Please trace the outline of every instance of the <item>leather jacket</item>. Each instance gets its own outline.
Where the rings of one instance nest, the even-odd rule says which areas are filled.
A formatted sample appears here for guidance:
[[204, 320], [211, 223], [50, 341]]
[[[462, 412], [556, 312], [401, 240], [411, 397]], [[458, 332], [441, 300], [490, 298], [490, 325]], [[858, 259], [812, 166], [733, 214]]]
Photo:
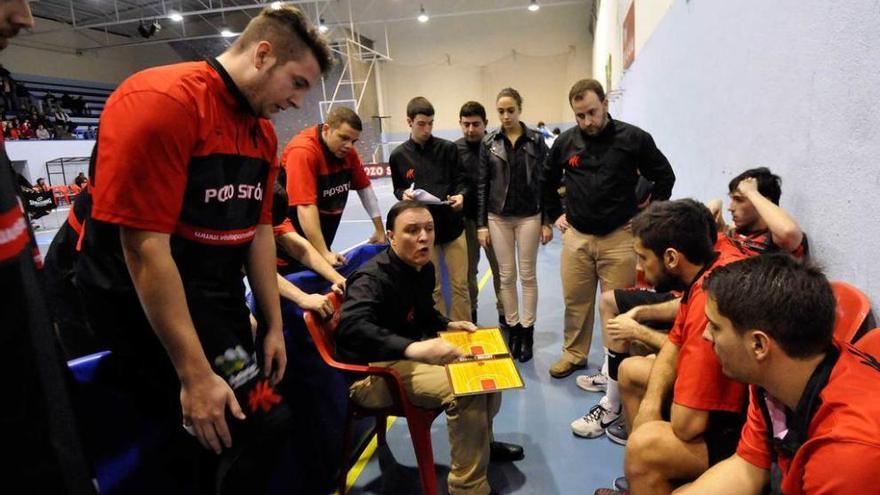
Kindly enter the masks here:
[[[488, 213], [499, 214], [503, 211], [508, 191], [510, 171], [503, 134], [500, 128], [487, 134], [482, 141], [480, 151], [480, 164], [477, 183], [477, 227], [488, 227]], [[544, 165], [548, 155], [548, 149], [542, 135], [535, 130], [525, 127], [525, 137], [529, 140], [522, 148], [526, 154], [525, 160], [528, 182], [536, 193], [533, 199], [542, 215], [542, 222], [547, 223], [544, 217], [541, 201], [541, 194], [543, 179]]]

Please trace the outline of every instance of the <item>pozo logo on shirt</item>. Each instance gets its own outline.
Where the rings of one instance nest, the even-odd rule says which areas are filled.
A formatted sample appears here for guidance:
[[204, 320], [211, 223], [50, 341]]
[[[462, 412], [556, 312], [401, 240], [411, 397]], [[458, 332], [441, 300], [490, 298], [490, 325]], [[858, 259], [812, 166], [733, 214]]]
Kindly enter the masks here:
[[244, 199], [246, 200], [253, 199], [261, 202], [263, 196], [263, 192], [260, 182], [256, 186], [245, 184], [234, 185], [228, 184], [218, 188], [213, 188], [205, 189], [204, 203], [208, 203], [213, 199], [221, 202], [225, 202], [231, 199]]
[[325, 197], [333, 196], [339, 194], [348, 192], [350, 188], [350, 183], [341, 184], [336, 186], [325, 189], [322, 192], [322, 197], [327, 198]]

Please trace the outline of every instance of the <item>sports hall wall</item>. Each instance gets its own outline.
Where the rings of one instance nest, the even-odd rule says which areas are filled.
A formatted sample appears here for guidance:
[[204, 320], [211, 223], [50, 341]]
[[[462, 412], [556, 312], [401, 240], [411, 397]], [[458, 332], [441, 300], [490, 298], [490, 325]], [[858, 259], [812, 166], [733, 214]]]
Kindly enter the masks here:
[[[507, 86], [515, 87], [524, 97], [522, 120], [532, 127], [541, 119], [550, 127], [572, 121], [566, 102], [567, 91], [573, 82], [590, 74], [591, 56], [589, 31], [591, 2], [579, 2], [560, 6], [545, 6], [533, 14], [524, 8], [510, 11], [449, 17], [433, 17], [425, 24], [411, 21], [388, 24], [391, 61], [380, 66], [380, 90], [384, 114], [391, 116], [384, 125], [386, 140], [405, 140], [408, 136], [405, 107], [411, 97], [421, 95], [431, 100], [436, 110], [434, 130], [437, 135], [455, 139], [459, 138], [458, 111], [466, 100], [475, 100], [484, 104], [489, 112], [490, 127], [497, 127], [498, 121], [492, 105], [499, 90]], [[476, 10], [481, 4], [473, 1]]]
[[[73, 32], [67, 31], [50, 36], [41, 37], [40, 41], [23, 39], [18, 39], [3, 51], [1, 63], [12, 72], [61, 78], [117, 84], [136, 71], [153, 66], [177, 62], [181, 59], [168, 44], [162, 44], [84, 52], [80, 54], [68, 47], [81, 45], [82, 41]], [[58, 28], [69, 27], [46, 19], [37, 19], [37, 26], [34, 30], [47, 31]], [[112, 43], [133, 42], [131, 38], [109, 34], [105, 36]], [[104, 38], [105, 34], [92, 30], [84, 31], [86, 36]]]
[[[673, 164], [678, 178], [673, 197], [693, 197], [703, 200], [726, 195], [728, 179], [747, 168], [765, 165], [783, 178], [782, 206], [793, 214], [809, 237], [812, 253], [833, 279], [845, 280], [864, 290], [874, 301], [880, 300], [880, 265], [875, 254], [880, 246], [880, 211], [876, 200], [880, 177], [880, 115], [874, 110], [880, 98], [880, 35], [880, 10], [876, 1], [827, 2], [791, 0], [773, 1], [676, 0], [616, 86], [623, 92], [611, 105], [612, 115], [647, 129]], [[602, 32], [603, 25], [623, 18], [600, 11], [597, 33]], [[593, 56], [607, 58], [608, 51]]]

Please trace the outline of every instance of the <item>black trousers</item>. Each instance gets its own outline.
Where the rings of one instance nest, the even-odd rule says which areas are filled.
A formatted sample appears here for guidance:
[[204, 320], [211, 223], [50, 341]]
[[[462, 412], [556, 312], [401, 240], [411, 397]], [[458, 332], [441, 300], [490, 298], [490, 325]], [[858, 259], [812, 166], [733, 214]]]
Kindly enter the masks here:
[[125, 493], [199, 493], [210, 494], [265, 493], [282, 451], [290, 436], [290, 409], [261, 374], [262, 356], [257, 353], [243, 299], [236, 304], [209, 305], [191, 301], [190, 308], [200, 341], [213, 370], [229, 382], [247, 418], [243, 422], [234, 418], [227, 412], [227, 422], [232, 438], [232, 447], [217, 455], [201, 446], [196, 439], [183, 429], [180, 401], [180, 384], [169, 357], [148, 322], [134, 292], [115, 292], [85, 286], [81, 288], [87, 313], [96, 336], [113, 351], [108, 364], [112, 371], [105, 374], [119, 381], [117, 388], [151, 427], [148, 441], [157, 455], [144, 455], [130, 476], [120, 482]]

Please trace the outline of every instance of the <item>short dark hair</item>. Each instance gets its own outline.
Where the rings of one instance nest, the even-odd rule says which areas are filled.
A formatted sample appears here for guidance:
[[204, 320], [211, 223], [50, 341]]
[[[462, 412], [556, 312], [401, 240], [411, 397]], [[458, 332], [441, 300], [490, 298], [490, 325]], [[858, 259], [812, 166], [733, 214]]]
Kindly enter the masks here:
[[357, 131], [362, 131], [363, 129], [362, 121], [356, 112], [350, 108], [343, 106], [337, 106], [332, 108], [326, 117], [325, 122], [331, 129], [337, 129], [343, 122], [347, 124]]
[[272, 226], [277, 226], [283, 223], [288, 216], [288, 195], [284, 186], [280, 182], [276, 181], [273, 186], [272, 221]]
[[327, 40], [301, 10], [296, 7], [288, 5], [284, 5], [276, 9], [270, 6], [263, 9], [258, 16], [253, 18], [231, 48], [235, 53], [240, 53], [252, 44], [265, 40], [271, 43], [279, 64], [284, 64], [291, 60], [300, 60], [306, 49], [310, 50], [314, 55], [320, 67], [321, 72], [326, 74], [331, 68], [333, 64], [333, 57]]
[[469, 101], [462, 105], [459, 114], [459, 118], [477, 116], [481, 118], [484, 122], [488, 122], [486, 111], [483, 105], [478, 102], [474, 101]]
[[692, 199], [682, 199], [673, 201], [656, 201], [634, 218], [632, 226], [634, 236], [638, 238], [644, 247], [651, 250], [661, 259], [665, 250], [671, 248], [683, 253], [690, 262], [696, 264], [707, 264], [714, 258], [714, 245], [717, 235], [717, 229], [713, 216], [706, 206]]
[[773, 173], [766, 167], [759, 167], [744, 171], [729, 182], [729, 193], [733, 193], [737, 188], [740, 182], [747, 178], [755, 178], [757, 181], [757, 186], [759, 193], [778, 206], [781, 195], [781, 178]]
[[546, 124], [542, 121], [538, 121], [537, 123], [537, 127], [544, 127], [545, 125]]
[[510, 87], [508, 87], [501, 90], [498, 94], [496, 98], [496, 102], [503, 97], [509, 97], [515, 100], [518, 109], [522, 110], [523, 99], [518, 91]]
[[606, 97], [605, 92], [600, 82], [594, 79], [582, 79], [575, 83], [570, 90], [569, 95], [569, 103], [582, 100], [588, 91], [591, 91], [595, 93], [600, 101], [604, 101]]
[[703, 290], [714, 300], [721, 315], [730, 320], [739, 335], [751, 329], [758, 329], [768, 334], [791, 358], [807, 358], [824, 352], [831, 343], [834, 328], [836, 301], [830, 284], [821, 270], [814, 265], [801, 263], [786, 253], [757, 256], [716, 268], [703, 283]]
[[422, 202], [413, 200], [401, 200], [391, 207], [387, 213], [386, 222], [386, 230], [390, 231], [394, 231], [394, 223], [397, 217], [406, 210], [415, 209], [423, 209], [430, 212], [427, 205]]
[[413, 119], [420, 114], [430, 117], [434, 116], [435, 112], [434, 107], [426, 97], [418, 96], [411, 99], [408, 103], [406, 109], [407, 118]]

